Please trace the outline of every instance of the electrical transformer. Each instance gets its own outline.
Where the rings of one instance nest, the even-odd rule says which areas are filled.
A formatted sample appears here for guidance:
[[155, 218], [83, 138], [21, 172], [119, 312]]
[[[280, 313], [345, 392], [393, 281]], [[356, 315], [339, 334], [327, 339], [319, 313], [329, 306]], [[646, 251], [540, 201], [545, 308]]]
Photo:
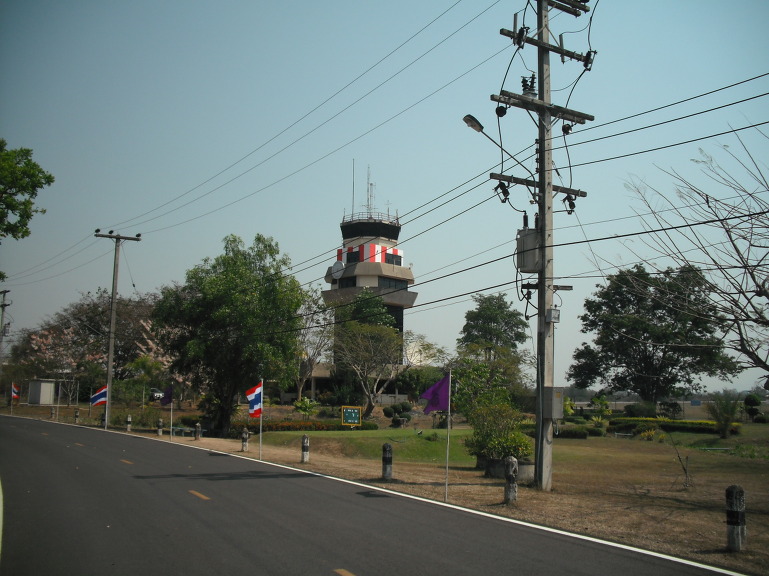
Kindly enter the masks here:
[[518, 230], [517, 236], [516, 263], [518, 270], [522, 273], [537, 273], [539, 270], [539, 234], [537, 228], [524, 228]]

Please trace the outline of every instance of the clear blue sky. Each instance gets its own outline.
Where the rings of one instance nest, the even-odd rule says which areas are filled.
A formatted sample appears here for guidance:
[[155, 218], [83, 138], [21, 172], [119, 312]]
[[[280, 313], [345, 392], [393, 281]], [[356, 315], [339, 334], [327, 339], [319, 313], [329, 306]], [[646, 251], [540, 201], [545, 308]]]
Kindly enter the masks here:
[[[274, 238], [291, 259], [301, 283], [320, 282], [341, 241], [339, 222], [351, 209], [362, 210], [369, 167], [378, 210], [400, 215], [402, 247], [417, 279], [418, 306], [406, 315], [407, 326], [443, 346], [453, 347], [471, 303], [469, 296], [442, 300], [517, 279], [511, 257], [483, 265], [512, 253], [521, 215], [493, 199], [488, 174], [499, 160], [497, 148], [462, 122], [463, 115], [473, 113], [498, 139], [495, 105], [488, 97], [503, 88], [520, 93], [520, 78], [536, 67], [536, 51], [529, 45], [510, 63], [514, 50], [498, 29], [513, 27], [513, 14], [525, 8], [525, 1], [396, 0], [385, 3], [349, 1], [180, 0], [115, 2], [85, 1], [0, 0], [0, 134], [11, 148], [32, 147], [35, 160], [56, 176], [56, 184], [40, 193], [37, 203], [48, 212], [33, 219], [30, 238], [5, 241], [0, 249], [0, 268], [8, 274], [12, 334], [37, 324], [85, 292], [111, 285], [113, 244], [92, 236], [95, 228], [131, 235], [142, 232], [142, 241], [126, 243], [120, 277], [120, 294], [152, 291], [176, 281], [207, 256], [220, 254], [224, 236], [234, 233], [249, 242], [257, 232]], [[718, 156], [720, 145], [737, 143], [732, 135], [604, 162], [594, 162], [768, 121], [766, 97], [619, 137], [619, 133], [769, 92], [769, 76], [631, 120], [605, 124], [769, 72], [768, 4], [764, 0], [647, 2], [598, 1], [588, 39], [589, 17], [556, 16], [550, 26], [574, 52], [598, 51], [592, 71], [585, 73], [571, 92], [569, 108], [595, 115], [594, 130], [570, 136], [570, 158], [560, 149], [554, 155], [563, 176], [563, 184], [588, 191], [574, 215], [555, 214], [555, 242], [566, 243], [641, 230], [636, 213], [644, 208], [624, 184], [634, 176], [674, 194], [664, 169], [674, 168], [695, 180], [704, 181], [692, 161], [700, 147]], [[575, 347], [587, 337], [579, 333], [582, 304], [613, 266], [635, 264], [641, 241], [603, 241], [556, 248], [555, 273], [575, 289], [561, 295], [561, 320], [556, 333], [556, 385], [561, 385]], [[531, 169], [536, 126], [524, 111], [513, 109], [500, 122], [504, 146]], [[553, 103], [565, 105], [582, 64], [552, 58]], [[767, 143], [755, 134], [743, 133], [760, 158], [767, 158]], [[523, 190], [513, 189], [513, 205], [534, 215]], [[731, 385], [749, 389], [757, 375], [751, 372]], [[537, 20], [529, 9], [526, 24], [534, 29]], [[576, 142], [603, 136], [608, 138], [580, 146]], [[507, 298], [519, 304], [515, 291], [508, 287]], [[471, 271], [437, 278], [476, 265]]]

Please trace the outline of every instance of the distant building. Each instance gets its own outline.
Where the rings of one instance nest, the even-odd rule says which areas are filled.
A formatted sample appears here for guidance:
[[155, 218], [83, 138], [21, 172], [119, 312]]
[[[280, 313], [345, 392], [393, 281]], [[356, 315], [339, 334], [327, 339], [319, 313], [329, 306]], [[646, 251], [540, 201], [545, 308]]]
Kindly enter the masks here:
[[29, 382], [29, 392], [28, 403], [35, 405], [51, 405], [55, 404], [56, 380], [40, 379], [36, 379]]
[[408, 291], [409, 286], [414, 285], [414, 277], [411, 268], [404, 265], [404, 255], [397, 242], [401, 226], [397, 217], [393, 218], [388, 215], [369, 211], [344, 217], [340, 225], [343, 241], [342, 248], [338, 249], [336, 262], [326, 271], [325, 280], [331, 287], [321, 293], [327, 305], [336, 305], [352, 302], [366, 287], [375, 295], [381, 296], [399, 331], [404, 331], [404, 310], [413, 306], [418, 293]]

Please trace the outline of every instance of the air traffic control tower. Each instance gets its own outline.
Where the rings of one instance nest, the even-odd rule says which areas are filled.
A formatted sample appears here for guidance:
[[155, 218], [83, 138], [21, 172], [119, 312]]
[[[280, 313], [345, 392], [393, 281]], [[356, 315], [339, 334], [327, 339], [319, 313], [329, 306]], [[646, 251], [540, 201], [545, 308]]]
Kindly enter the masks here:
[[358, 294], [367, 288], [374, 294], [381, 296], [389, 312], [394, 318], [397, 329], [402, 332], [404, 328], [404, 310], [413, 306], [418, 293], [408, 291], [408, 287], [414, 284], [414, 277], [411, 268], [404, 265], [403, 251], [396, 246], [401, 226], [397, 217], [393, 218], [385, 214], [368, 211], [346, 215], [340, 225], [343, 240], [342, 248], [338, 249], [336, 262], [326, 272], [325, 281], [332, 286], [321, 294], [327, 305], [335, 305], [352, 302]]

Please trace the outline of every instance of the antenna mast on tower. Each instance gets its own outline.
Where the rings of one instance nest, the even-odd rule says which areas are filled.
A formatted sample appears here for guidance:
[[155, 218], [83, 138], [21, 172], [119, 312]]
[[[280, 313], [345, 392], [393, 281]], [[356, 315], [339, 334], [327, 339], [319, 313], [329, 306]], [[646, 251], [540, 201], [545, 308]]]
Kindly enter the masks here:
[[371, 176], [370, 165], [367, 171], [367, 202], [366, 207], [369, 218], [373, 214], [374, 210], [374, 183], [371, 182]]

